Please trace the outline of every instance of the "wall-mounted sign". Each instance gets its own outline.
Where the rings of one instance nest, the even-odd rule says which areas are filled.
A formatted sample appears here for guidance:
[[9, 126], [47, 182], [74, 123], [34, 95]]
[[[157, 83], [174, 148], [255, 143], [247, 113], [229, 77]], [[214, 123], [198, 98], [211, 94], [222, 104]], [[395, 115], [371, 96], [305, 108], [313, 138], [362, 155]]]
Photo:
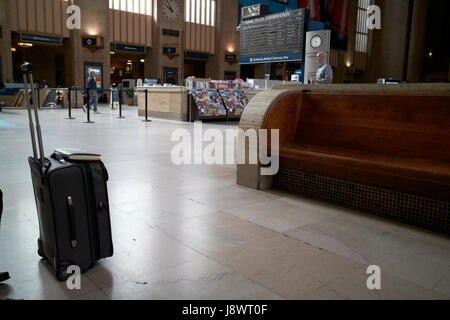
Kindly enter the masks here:
[[103, 42], [101, 38], [100, 37], [84, 36], [82, 38], [82, 45], [87, 48], [93, 52], [94, 52], [103, 47]]
[[180, 32], [178, 30], [162, 29], [162, 34], [168, 36], [174, 37], [178, 37], [180, 36]]
[[262, 4], [252, 5], [254, 6], [243, 7], [241, 10], [241, 15], [243, 20], [246, 20], [260, 17], [264, 16], [268, 14], [270, 9], [269, 5], [260, 3]]
[[33, 34], [20, 34], [20, 40], [23, 41], [27, 41], [44, 44], [61, 45], [62, 42], [61, 37], [46, 36]]
[[234, 63], [238, 61], [238, 55], [234, 53], [225, 53], [225, 61], [230, 63]]
[[145, 53], [145, 47], [143, 46], [138, 46], [122, 44], [117, 43], [115, 46], [116, 50], [118, 51], [122, 51], [140, 53]]
[[175, 85], [178, 84], [178, 68], [164, 67], [163, 70], [163, 82], [169, 84]]
[[165, 55], [171, 59], [179, 55], [179, 50], [178, 46], [174, 45], [164, 45], [163, 48], [163, 55]]
[[96, 78], [97, 88], [102, 90], [103, 86], [103, 64], [101, 63], [89, 62], [85, 62], [84, 65], [84, 86], [86, 89], [86, 83], [89, 76], [92, 71], [94, 71]]
[[280, 13], [268, 15], [264, 17], [250, 20], [242, 20], [240, 31], [240, 55], [239, 60], [240, 64], [259, 63], [266, 63], [290, 61], [302, 60], [304, 57], [305, 39], [305, 35], [309, 18], [309, 10], [303, 9], [298, 10], [288, 11]]
[[207, 60], [209, 58], [209, 54], [205, 53], [197, 52], [188, 51], [187, 53], [186, 51], [186, 58], [200, 59]]

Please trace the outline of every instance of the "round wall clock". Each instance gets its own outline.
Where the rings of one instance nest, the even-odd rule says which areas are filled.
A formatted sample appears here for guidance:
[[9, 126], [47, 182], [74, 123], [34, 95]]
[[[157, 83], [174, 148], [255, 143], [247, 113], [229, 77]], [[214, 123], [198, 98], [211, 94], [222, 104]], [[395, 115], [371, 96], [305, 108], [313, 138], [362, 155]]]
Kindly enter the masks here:
[[316, 49], [320, 47], [322, 44], [322, 38], [320, 36], [316, 35], [311, 38], [311, 42], [310, 43], [312, 48]]

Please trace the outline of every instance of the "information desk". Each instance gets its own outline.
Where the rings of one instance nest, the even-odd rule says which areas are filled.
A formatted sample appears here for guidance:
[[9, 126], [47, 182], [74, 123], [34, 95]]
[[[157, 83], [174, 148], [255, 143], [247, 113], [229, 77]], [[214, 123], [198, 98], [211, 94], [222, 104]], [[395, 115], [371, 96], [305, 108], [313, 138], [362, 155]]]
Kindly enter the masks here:
[[145, 116], [145, 90], [148, 90], [147, 100], [148, 98], [148, 115], [149, 117], [181, 121], [188, 121], [187, 87], [177, 86], [175, 87], [137, 87], [138, 93], [139, 116]]

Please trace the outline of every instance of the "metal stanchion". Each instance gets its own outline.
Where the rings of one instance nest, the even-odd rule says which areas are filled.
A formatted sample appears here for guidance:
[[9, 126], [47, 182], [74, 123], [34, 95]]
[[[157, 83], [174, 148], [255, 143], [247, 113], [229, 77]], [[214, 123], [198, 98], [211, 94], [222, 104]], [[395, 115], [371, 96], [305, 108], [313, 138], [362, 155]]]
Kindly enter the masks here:
[[72, 105], [71, 88], [68, 88], [68, 97], [69, 103], [68, 101], [69, 109], [69, 114], [67, 118], [65, 119], [70, 120], [74, 119], [76, 118], [72, 117]]
[[145, 89], [145, 120], [141, 121], [144, 122], [152, 122], [152, 121], [148, 119], [148, 89]]
[[96, 123], [92, 121], [90, 119], [90, 94], [88, 89], [87, 91], [88, 102], [87, 105], [87, 121], [83, 122], [86, 123]]
[[188, 93], [189, 103], [189, 122], [193, 122], [192, 119], [192, 98], [193, 100], [192, 96], [192, 92], [190, 93]]
[[123, 91], [119, 90], [119, 117], [116, 118], [122, 119], [126, 118], [122, 116], [122, 92]]
[[77, 96], [78, 90], [75, 90], [75, 108], [78, 108], [78, 100]]
[[40, 90], [39, 85], [38, 83], [37, 96], [38, 108], [39, 108], [41, 107], [40, 102]]

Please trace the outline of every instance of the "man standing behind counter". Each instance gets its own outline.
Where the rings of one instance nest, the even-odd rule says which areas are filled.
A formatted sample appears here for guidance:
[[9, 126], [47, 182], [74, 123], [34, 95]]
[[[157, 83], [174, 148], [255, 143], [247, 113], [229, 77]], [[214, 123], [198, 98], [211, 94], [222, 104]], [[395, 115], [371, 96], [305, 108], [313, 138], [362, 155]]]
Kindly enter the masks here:
[[319, 67], [316, 74], [316, 78], [311, 79], [311, 83], [314, 84], [332, 84], [333, 82], [333, 70], [331, 66], [329, 64], [325, 63], [325, 53], [320, 51], [317, 55], [316, 60], [319, 65]]

